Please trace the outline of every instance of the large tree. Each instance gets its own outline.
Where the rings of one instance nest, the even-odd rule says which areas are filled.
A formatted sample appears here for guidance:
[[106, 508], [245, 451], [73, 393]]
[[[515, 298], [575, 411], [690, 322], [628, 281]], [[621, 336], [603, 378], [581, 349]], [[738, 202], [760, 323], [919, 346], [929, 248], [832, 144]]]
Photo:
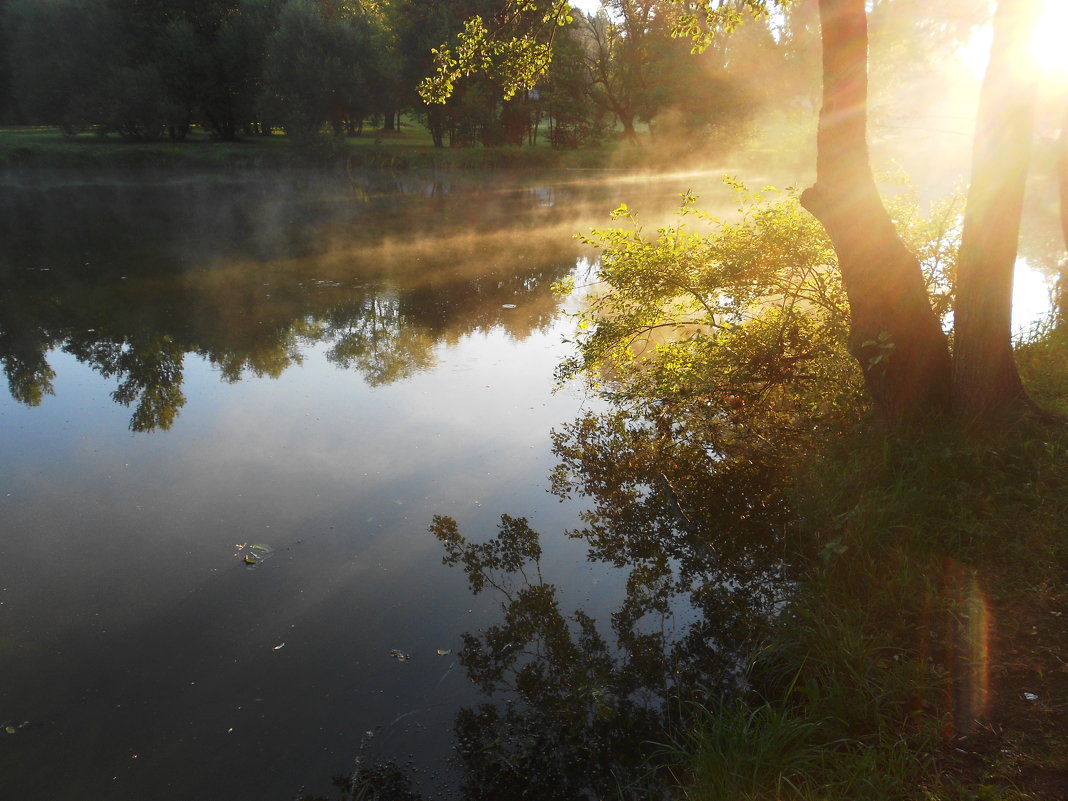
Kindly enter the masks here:
[[870, 165], [867, 141], [867, 17], [865, 0], [819, 0], [823, 47], [823, 99], [817, 136], [817, 175], [815, 184], [802, 194], [802, 204], [820, 221], [833, 241], [850, 304], [851, 318], [850, 349], [859, 362], [876, 408], [891, 424], [949, 410], [951, 366], [946, 338], [929, 303], [919, 262], [903, 243], [880, 197]]
[[[1016, 372], [1009, 330], [1012, 278], [1032, 129], [1033, 75], [1021, 74], [1027, 39], [1036, 19], [1037, 0], [1000, 0], [995, 21], [995, 45], [983, 90], [960, 262], [960, 290], [955, 308], [957, 327], [955, 368], [941, 323], [930, 305], [918, 259], [907, 249], [880, 197], [870, 163], [867, 135], [868, 97], [868, 20], [871, 4], [865, 0], [817, 0], [821, 28], [823, 91], [817, 138], [816, 182], [802, 194], [802, 204], [822, 223], [833, 243], [849, 299], [851, 317], [850, 350], [858, 361], [877, 412], [893, 426], [952, 411], [970, 421], [1033, 409]], [[693, 37], [699, 46], [708, 44], [717, 28], [736, 26], [747, 11], [757, 17], [791, 5], [790, 0], [704, 0], [675, 32]], [[481, 27], [456, 52], [439, 61], [441, 86], [447, 87], [488, 53], [477, 38], [492, 40]], [[491, 53], [523, 80], [533, 81], [540, 66], [536, 59], [515, 57], [511, 49], [493, 44]], [[546, 23], [569, 19], [566, 2], [556, 1], [545, 16]], [[514, 48], [521, 57], [528, 50]]]
[[1011, 323], [1013, 276], [1033, 134], [1037, 79], [1029, 43], [1039, 11], [1039, 0], [1000, 0], [994, 20], [994, 37], [989, 67], [983, 84], [975, 135], [972, 173], [958, 265], [957, 296], [955, 308], [954, 383], [956, 409], [966, 419], [994, 419], [1031, 410], [1033, 406], [1023, 387], [1012, 352]]
[[617, 117], [627, 139], [636, 140], [635, 121], [641, 116], [650, 117], [651, 65], [650, 40], [656, 36], [657, 0], [607, 0], [605, 9], [595, 14], [578, 16], [578, 22], [585, 30], [586, 50], [584, 60], [588, 73], [591, 100]]

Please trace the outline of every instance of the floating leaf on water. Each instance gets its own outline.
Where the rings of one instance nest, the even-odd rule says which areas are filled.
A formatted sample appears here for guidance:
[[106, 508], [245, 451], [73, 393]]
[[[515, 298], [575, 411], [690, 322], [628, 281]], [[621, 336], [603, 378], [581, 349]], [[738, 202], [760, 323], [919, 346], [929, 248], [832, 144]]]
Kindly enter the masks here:
[[516, 304], [503, 304], [502, 307], [504, 309], [515, 309], [517, 308]]
[[275, 551], [271, 546], [262, 543], [256, 544], [250, 544], [246, 543], [237, 546], [238, 550], [237, 555], [241, 556], [243, 563], [251, 567], [257, 567], [262, 561], [271, 557]]
[[10, 735], [13, 735], [17, 733], [17, 728], [11, 725], [7, 725], [4, 729], [5, 732]]
[[406, 662], [410, 660], [410, 655], [400, 650], [396, 649], [391, 649], [390, 656], [396, 659], [401, 662]]
[[437, 653], [439, 656], [443, 656], [448, 655], [452, 653], [452, 649], [437, 649]]
[[280, 650], [285, 647], [285, 642], [283, 642], [273, 647], [272, 646], [272, 650], [276, 651]]

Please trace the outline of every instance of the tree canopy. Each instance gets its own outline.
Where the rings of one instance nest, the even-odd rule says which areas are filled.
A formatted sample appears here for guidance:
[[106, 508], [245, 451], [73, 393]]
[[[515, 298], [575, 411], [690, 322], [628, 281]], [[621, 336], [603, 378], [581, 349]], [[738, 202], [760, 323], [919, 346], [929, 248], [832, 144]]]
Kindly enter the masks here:
[[[663, 0], [636, 3], [613, 0], [595, 14], [583, 14], [562, 3], [514, 3], [509, 0], [250, 0], [165, 3], [125, 0], [4, 0], [0, 5], [0, 116], [8, 122], [58, 126], [71, 135], [89, 130], [134, 141], [187, 138], [194, 130], [224, 141], [282, 131], [303, 143], [326, 136], [359, 136], [365, 120], [391, 131], [404, 112], [421, 120], [438, 146], [535, 144], [540, 127], [547, 127], [551, 145], [565, 149], [603, 141], [617, 125], [632, 140], [638, 122], [666, 131], [713, 132], [724, 145], [737, 141], [771, 81], [757, 81], [760, 44], [728, 65], [721, 48], [707, 56], [700, 79], [676, 81], [686, 60], [689, 44], [670, 35], [679, 15]], [[780, 55], [789, 48], [772, 41], [771, 50]], [[569, 54], [550, 67], [552, 52]]]
[[[1036, 71], [1028, 50], [1040, 7], [1040, 0], [1000, 0], [993, 22], [993, 48], [982, 92], [972, 167], [972, 187], [963, 223], [959, 287], [953, 312], [957, 327], [952, 349], [929, 297], [918, 259], [905, 244], [879, 193], [869, 154], [869, 28], [872, 19], [900, 25], [907, 4], [867, 3], [862, 0], [818, 0], [823, 86], [817, 138], [816, 181], [801, 196], [801, 205], [822, 224], [832, 243], [850, 306], [849, 349], [859, 364], [876, 411], [891, 425], [909, 424], [928, 416], [953, 413], [967, 421], [1001, 419], [1035, 411], [1016, 373], [1011, 346], [1011, 287], [1034, 122]], [[457, 75], [493, 68], [520, 82], [533, 83], [544, 66], [520, 55], [515, 35], [503, 44], [477, 20], [462, 33], [457, 51], [440, 50], [437, 74], [424, 85], [424, 94], [434, 101], [447, 97]], [[762, 19], [793, 4], [778, 0], [743, 0], [734, 4], [710, 1], [683, 6], [672, 18], [671, 35], [691, 39], [695, 53], [707, 49], [718, 35], [736, 29], [746, 14]], [[655, 4], [622, 2], [614, 5], [623, 26], [618, 47], [631, 51], [631, 68], [636, 70]], [[927, 43], [952, 41], [958, 24], [921, 28]], [[542, 21], [562, 21], [567, 3], [549, 3]], [[517, 3], [516, 12], [535, 10], [535, 3]], [[673, 4], [659, 4], [658, 11], [666, 14]], [[632, 112], [616, 109], [623, 121]], [[981, 18], [977, 7], [968, 21]], [[632, 90], [644, 82], [630, 80]]]

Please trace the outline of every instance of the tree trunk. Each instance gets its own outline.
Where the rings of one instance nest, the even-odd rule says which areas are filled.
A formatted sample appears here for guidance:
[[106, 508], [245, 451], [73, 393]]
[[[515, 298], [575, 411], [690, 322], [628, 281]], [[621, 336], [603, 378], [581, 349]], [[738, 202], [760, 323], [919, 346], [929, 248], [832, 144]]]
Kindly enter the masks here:
[[434, 148], [440, 148], [444, 147], [444, 139], [446, 123], [444, 110], [444, 106], [437, 104], [431, 104], [426, 107], [427, 119], [427, 126], [432, 138]]
[[897, 426], [948, 411], [951, 397], [951, 365], [946, 337], [930, 305], [919, 263], [900, 239], [878, 193], [870, 165], [866, 134], [867, 90], [867, 24], [864, 0], [819, 0], [823, 48], [823, 98], [817, 137], [817, 175], [815, 185], [803, 192], [801, 204], [820, 221], [833, 242], [851, 308], [850, 352], [858, 359], [877, 413], [890, 425]]
[[[1059, 200], [1060, 220], [1064, 244], [1068, 248], [1068, 106], [1066, 108], [1059, 139], [1058, 168]], [[1064, 325], [1068, 315], [1068, 272], [1063, 266], [1054, 289], [1054, 299], [1055, 323], [1058, 327]]]
[[1038, 12], [1039, 0], [1000, 0], [994, 19], [994, 37], [989, 66], [982, 86], [973, 152], [972, 175], [960, 248], [955, 312], [954, 373], [954, 397], [957, 413], [969, 422], [1012, 415], [1035, 409], [1022, 386], [1013, 355], [1011, 324], [1013, 277], [1032, 141], [1037, 80], [1030, 52], [1030, 39]]
[[1059, 197], [1060, 207], [1060, 218], [1063, 240], [1068, 248], [1068, 108], [1066, 108], [1059, 139], [1058, 168]]

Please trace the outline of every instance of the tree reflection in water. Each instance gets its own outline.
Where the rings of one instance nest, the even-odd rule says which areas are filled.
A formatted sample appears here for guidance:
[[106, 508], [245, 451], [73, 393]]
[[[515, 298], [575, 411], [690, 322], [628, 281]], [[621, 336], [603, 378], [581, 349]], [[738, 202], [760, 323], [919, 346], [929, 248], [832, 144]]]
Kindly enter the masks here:
[[[327, 208], [295, 198], [252, 202], [227, 192], [202, 197], [211, 187], [196, 182], [174, 186], [86, 187], [64, 191], [14, 191], [0, 201], [0, 356], [11, 395], [19, 402], [34, 407], [54, 392], [55, 373], [48, 355], [61, 350], [116, 383], [112, 400], [131, 408], [130, 429], [140, 432], [170, 429], [186, 402], [183, 387], [186, 355], [204, 358], [227, 383], [249, 376], [276, 378], [302, 361], [307, 348], [324, 344], [328, 361], [359, 372], [371, 386], [390, 384], [433, 366], [437, 344], [500, 326], [518, 340], [552, 323], [560, 302], [549, 289], [573, 267], [579, 245], [557, 236], [551, 219], [528, 234], [539, 241], [537, 261], [510, 258], [517, 245], [514, 222], [534, 200], [519, 192], [507, 203], [459, 205], [486, 209], [479, 232], [450, 237], [448, 208], [430, 213], [409, 196], [407, 210], [354, 208], [336, 201]], [[501, 313], [503, 304], [521, 305], [524, 314]], [[265, 219], [247, 219], [257, 209]]]
[[[587, 543], [589, 558], [626, 571], [625, 596], [608, 620], [598, 621], [581, 609], [566, 609], [557, 588], [541, 570], [541, 538], [524, 518], [502, 515], [495, 537], [483, 542], [468, 541], [451, 517], [436, 517], [430, 529], [444, 547], [444, 563], [464, 569], [472, 593], [493, 593], [501, 600], [498, 623], [464, 635], [460, 661], [486, 701], [459, 711], [454, 721], [455, 763], [462, 777], [459, 796], [468, 801], [528, 797], [543, 799], [654, 798], [671, 795], [664, 781], [667, 733], [685, 725], [695, 701], [745, 687], [744, 668], [784, 601], [790, 586], [788, 513], [777, 489], [775, 461], [756, 457], [753, 443], [726, 445], [721, 449], [673, 436], [671, 426], [617, 410], [584, 416], [555, 434], [554, 447], [560, 462], [552, 478], [557, 495], [581, 494], [591, 501], [580, 529], [566, 533]], [[345, 798], [414, 798], [413, 785], [394, 764], [364, 764], [365, 754], [353, 776], [337, 779]]]

